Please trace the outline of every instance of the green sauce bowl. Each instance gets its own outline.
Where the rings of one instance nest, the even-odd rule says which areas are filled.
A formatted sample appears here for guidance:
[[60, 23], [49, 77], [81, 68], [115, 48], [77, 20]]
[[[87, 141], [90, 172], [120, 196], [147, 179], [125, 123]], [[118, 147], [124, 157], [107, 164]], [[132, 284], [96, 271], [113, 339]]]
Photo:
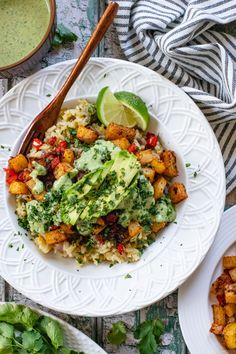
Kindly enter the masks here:
[[0, 18], [4, 19], [0, 24], [0, 49], [0, 78], [12, 78], [13, 76], [24, 75], [35, 67], [38, 63], [47, 53], [51, 46], [56, 26], [56, 5], [55, 0], [1, 0], [0, 5]]

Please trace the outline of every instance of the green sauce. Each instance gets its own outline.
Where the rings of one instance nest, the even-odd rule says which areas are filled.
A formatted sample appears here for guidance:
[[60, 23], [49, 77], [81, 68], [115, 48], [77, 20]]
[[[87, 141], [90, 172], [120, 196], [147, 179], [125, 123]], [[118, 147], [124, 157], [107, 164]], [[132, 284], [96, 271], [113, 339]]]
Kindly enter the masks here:
[[42, 39], [48, 27], [50, 17], [49, 8], [49, 3], [45, 0], [0, 0], [0, 67], [6, 66], [15, 63], [30, 53], [39, 43]]

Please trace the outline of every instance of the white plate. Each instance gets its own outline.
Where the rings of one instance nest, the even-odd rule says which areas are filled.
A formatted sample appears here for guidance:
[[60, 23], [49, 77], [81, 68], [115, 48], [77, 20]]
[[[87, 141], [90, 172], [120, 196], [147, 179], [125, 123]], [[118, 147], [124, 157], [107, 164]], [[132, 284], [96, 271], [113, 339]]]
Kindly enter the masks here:
[[213, 319], [211, 305], [217, 302], [209, 294], [210, 287], [212, 283], [223, 271], [222, 262], [223, 255], [236, 255], [236, 205], [226, 211], [223, 215], [220, 226], [213, 244], [205, 259], [197, 270], [185, 283], [179, 290], [178, 301], [178, 310], [181, 329], [186, 343], [191, 354], [216, 354], [229, 353], [221, 345], [215, 335], [209, 332]]
[[[7, 215], [7, 208], [0, 210], [0, 273], [15, 288], [33, 300], [58, 311], [79, 315], [100, 316], [122, 313], [141, 308], [161, 299], [177, 288], [196, 268], [202, 260], [213, 241], [223, 209], [225, 194], [225, 180], [223, 162], [217, 142], [205, 118], [194, 103], [177, 87], [159, 75], [142, 66], [115, 59], [96, 58], [91, 60], [70, 91], [67, 99], [73, 99], [83, 96], [96, 96], [102, 87], [109, 85], [113, 91], [122, 90], [132, 91], [141, 96], [147, 103], [150, 111], [158, 117], [158, 123], [153, 117], [151, 129], [156, 130], [157, 125], [166, 146], [171, 148], [177, 152], [180, 172], [179, 179], [186, 184], [189, 195], [189, 199], [177, 207], [177, 224], [171, 224], [145, 252], [138, 263], [117, 265], [111, 268], [107, 265], [89, 266], [83, 267], [78, 273], [74, 261], [50, 256], [43, 256], [25, 235], [19, 236], [13, 233], [18, 229], [12, 205]], [[51, 98], [47, 97], [47, 93], [55, 94], [72, 68], [74, 61], [67, 61], [47, 68], [26, 79], [4, 96], [0, 103], [0, 144], [12, 143], [26, 125], [47, 103]], [[8, 157], [7, 153], [1, 157], [0, 163], [4, 166]], [[9, 195], [5, 190], [4, 203], [9, 205]], [[190, 168], [185, 168], [185, 163], [191, 163]], [[196, 178], [193, 173], [201, 168]], [[128, 272], [132, 278], [124, 278]], [[8, 244], [14, 244], [11, 249]], [[22, 250], [22, 243], [26, 244]], [[13, 223], [12, 227], [9, 216]]]
[[[64, 333], [65, 342], [64, 344], [70, 348], [75, 350], [79, 352], [83, 352], [86, 354], [107, 354], [102, 348], [86, 335], [74, 327], [62, 320], [57, 317], [36, 308], [29, 306], [28, 306], [36, 312], [37, 312], [41, 315], [53, 318], [55, 320], [60, 323]], [[4, 302], [0, 302], [1, 305], [6, 303]]]

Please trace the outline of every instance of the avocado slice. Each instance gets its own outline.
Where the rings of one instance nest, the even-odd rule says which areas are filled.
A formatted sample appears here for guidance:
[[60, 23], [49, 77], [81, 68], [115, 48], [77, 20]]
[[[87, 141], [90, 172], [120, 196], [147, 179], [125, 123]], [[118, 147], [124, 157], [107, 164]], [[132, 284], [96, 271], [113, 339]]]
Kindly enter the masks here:
[[114, 161], [110, 160], [110, 161], [106, 162], [102, 167], [86, 175], [80, 180], [74, 184], [68, 189], [64, 191], [60, 207], [62, 219], [63, 222], [68, 224], [75, 225], [82, 211], [86, 206], [87, 202], [86, 197], [91, 190], [99, 188], [99, 187], [109, 172], [112, 166]]
[[90, 200], [88, 204], [80, 216], [80, 220], [88, 221], [94, 218], [97, 218], [101, 216], [106, 215], [111, 211], [117, 208], [120, 203], [124, 197], [124, 193], [140, 169], [140, 165], [137, 160], [135, 156], [130, 154], [127, 151], [123, 150], [114, 155], [114, 162], [109, 172], [103, 182], [100, 188], [100, 196], [98, 196], [96, 200]]

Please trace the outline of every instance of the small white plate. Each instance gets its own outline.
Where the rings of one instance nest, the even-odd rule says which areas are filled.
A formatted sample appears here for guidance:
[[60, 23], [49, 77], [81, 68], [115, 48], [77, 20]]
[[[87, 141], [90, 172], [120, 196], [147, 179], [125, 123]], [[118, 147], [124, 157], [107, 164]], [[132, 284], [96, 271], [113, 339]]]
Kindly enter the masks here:
[[[213, 318], [211, 305], [216, 302], [210, 295], [210, 287], [212, 283], [223, 271], [222, 262], [223, 255], [236, 255], [236, 205], [224, 212], [219, 229], [212, 247], [201, 265], [179, 290], [178, 301], [178, 308], [180, 324], [184, 339], [191, 354], [216, 354], [229, 353], [219, 342], [216, 336], [209, 332]], [[235, 351], [230, 351], [230, 353], [235, 353]]]
[[[74, 327], [62, 320], [57, 317], [36, 308], [29, 306], [27, 307], [29, 307], [36, 312], [38, 312], [40, 315], [50, 317], [59, 322], [64, 332], [65, 344], [67, 346], [71, 349], [73, 349], [79, 352], [83, 352], [86, 354], [109, 354], [102, 349], [102, 348], [86, 335]], [[5, 303], [6, 302], [0, 302], [1, 305]]]

